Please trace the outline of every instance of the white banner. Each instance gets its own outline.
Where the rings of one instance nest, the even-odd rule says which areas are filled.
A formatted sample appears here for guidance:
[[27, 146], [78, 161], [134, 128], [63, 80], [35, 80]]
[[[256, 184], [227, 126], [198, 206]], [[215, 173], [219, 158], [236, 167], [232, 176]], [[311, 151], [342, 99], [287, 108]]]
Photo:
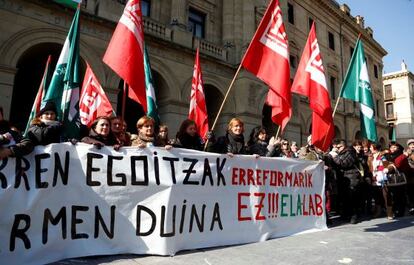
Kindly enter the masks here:
[[263, 241], [270, 238], [286, 236], [302, 232], [326, 229], [324, 209], [324, 175], [323, 163], [277, 158], [255, 158], [251, 156], [229, 156], [174, 148], [168, 152], [162, 148], [123, 148], [118, 152], [110, 148], [95, 149], [92, 145], [79, 144], [75, 147], [69, 144], [56, 144], [43, 147], [37, 147], [33, 153], [23, 158], [0, 160], [0, 264], [41, 264], [72, 257], [126, 253], [172, 255], [180, 250]]

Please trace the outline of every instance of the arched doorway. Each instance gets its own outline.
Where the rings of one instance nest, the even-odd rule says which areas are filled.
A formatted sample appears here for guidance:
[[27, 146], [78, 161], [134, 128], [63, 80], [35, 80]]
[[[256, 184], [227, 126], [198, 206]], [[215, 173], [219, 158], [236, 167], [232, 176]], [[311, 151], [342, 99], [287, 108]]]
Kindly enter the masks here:
[[217, 115], [223, 100], [223, 96], [221, 92], [214, 86], [209, 84], [205, 84], [204, 86], [204, 90], [206, 102], [206, 106], [208, 115], [208, 119], [209, 127], [211, 128], [215, 119]]
[[169, 93], [169, 88], [164, 78], [161, 74], [154, 70], [152, 70], [152, 75], [154, 82], [154, 87], [157, 104], [158, 108], [158, 112], [160, 117], [160, 120], [162, 124], [167, 124], [171, 129], [171, 124], [169, 124], [169, 120], [167, 115], [168, 109], [164, 108], [168, 103], [168, 99], [170, 98]]
[[379, 141], [379, 142], [384, 149], [386, 146], [386, 142], [384, 138], [382, 136]]
[[[19, 58], [16, 67], [18, 69], [15, 76], [12, 99], [10, 120], [12, 124], [21, 130], [25, 129], [30, 112], [37, 92], [43, 75], [47, 59], [50, 54], [52, 56], [51, 65], [52, 72], [53, 72], [60, 54], [63, 45], [56, 43], [42, 43], [31, 47]], [[80, 85], [81, 87], [86, 66], [85, 62], [81, 59], [80, 70], [80, 77], [81, 75]]]
[[266, 130], [268, 135], [275, 135], [278, 129], [278, 125], [274, 123], [273, 122], [271, 118], [272, 108], [269, 106], [265, 104], [264, 103], [262, 110], [262, 125]]
[[[152, 78], [154, 83], [153, 83], [158, 111], [160, 117], [161, 123], [167, 123], [166, 118], [161, 109], [162, 109], [163, 105], [168, 98], [168, 87], [166, 82], [162, 76], [157, 72], [151, 69]], [[126, 97], [125, 115], [124, 119], [127, 124], [127, 130], [132, 133], [137, 133], [136, 127], [136, 123], [138, 119], [145, 115], [143, 107], [138, 103], [128, 97]], [[119, 86], [118, 100], [117, 109], [117, 113], [120, 117], [122, 115], [123, 85], [123, 80], [121, 80]]]
[[336, 126], [334, 128], [334, 134], [335, 132], [334, 138], [337, 139], [343, 139], [342, 136], [342, 135], [339, 128]]
[[354, 140], [362, 140], [363, 138], [361, 133], [362, 132], [358, 130], [355, 134]]
[[61, 51], [62, 45], [54, 43], [42, 43], [29, 48], [20, 58], [16, 66], [17, 72], [15, 76], [14, 83], [10, 115], [10, 119], [11, 123], [21, 130], [24, 130], [37, 92], [42, 78], [48, 56], [52, 55], [51, 68], [53, 70], [55, 66]]
[[[140, 104], [133, 100], [128, 97], [128, 91], [126, 91], [125, 102], [125, 111], [124, 115], [125, 115], [123, 118], [127, 124], [127, 131], [133, 133], [137, 133], [136, 127], [136, 123], [140, 117], [144, 116], [145, 114], [143, 107]], [[124, 85], [124, 81], [122, 80], [121, 80], [118, 87], [119, 91], [117, 99], [118, 102], [117, 107], [117, 116], [122, 116], [123, 98], [124, 91], [123, 89]]]

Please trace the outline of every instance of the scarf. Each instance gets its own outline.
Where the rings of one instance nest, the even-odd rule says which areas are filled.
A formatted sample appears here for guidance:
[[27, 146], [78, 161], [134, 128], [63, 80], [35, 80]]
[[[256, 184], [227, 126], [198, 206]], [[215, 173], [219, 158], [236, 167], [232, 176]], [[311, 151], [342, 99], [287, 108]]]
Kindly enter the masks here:
[[154, 142], [154, 138], [153, 136], [151, 137], [147, 136], [144, 134], [140, 132], [139, 131], [139, 136], [138, 134], [139, 139], [143, 141], [144, 142], [148, 143], [152, 143]]

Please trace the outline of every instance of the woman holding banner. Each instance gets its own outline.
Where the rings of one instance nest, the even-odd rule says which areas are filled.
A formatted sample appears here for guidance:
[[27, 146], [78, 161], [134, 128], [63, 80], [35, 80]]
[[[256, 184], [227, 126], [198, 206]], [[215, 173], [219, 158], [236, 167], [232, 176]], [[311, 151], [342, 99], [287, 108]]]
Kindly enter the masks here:
[[[132, 140], [131, 146], [136, 146], [140, 148], [144, 148], [152, 146], [162, 146], [155, 135], [155, 123], [154, 119], [148, 116], [142, 116], [138, 121], [136, 125], [137, 127], [138, 134], [136, 138]], [[172, 148], [172, 146], [170, 145], [165, 145], [165, 148], [168, 150]]]
[[189, 149], [202, 151], [203, 149], [203, 142], [197, 131], [197, 126], [196, 124], [193, 120], [187, 119], [182, 122], [182, 123], [177, 134], [176, 139], [174, 143], [174, 147]]
[[233, 156], [235, 154], [248, 154], [247, 149], [245, 145], [243, 133], [244, 131], [244, 124], [242, 120], [238, 118], [234, 118], [230, 120], [227, 128], [226, 135], [218, 138], [217, 141], [214, 141], [214, 137], [211, 134], [209, 138], [210, 143], [207, 149], [212, 152], [221, 153], [226, 153], [230, 156]]
[[[249, 140], [247, 144], [247, 147], [249, 154], [269, 157], [274, 156], [274, 152], [276, 145], [276, 144], [273, 136], [270, 142], [266, 141], [267, 135], [265, 128], [261, 126], [256, 126], [258, 127], [253, 128], [252, 132], [251, 132]], [[276, 143], [278, 143], [280, 147], [280, 141]]]
[[8, 121], [3, 119], [3, 112], [0, 106], [0, 160], [4, 159], [8, 157], [20, 157], [25, 155], [31, 153], [33, 149], [33, 145], [31, 141], [27, 138], [21, 139], [21, 135], [12, 129], [11, 125]]
[[82, 138], [82, 142], [93, 145], [99, 149], [105, 146], [114, 146], [114, 149], [118, 151], [121, 145], [117, 143], [116, 139], [113, 134], [111, 130], [111, 123], [110, 118], [105, 116], [101, 116], [96, 118], [96, 119], [92, 124], [89, 132], [89, 136]]
[[55, 103], [51, 102], [47, 102], [45, 106], [41, 109], [37, 115], [37, 117], [33, 119], [27, 133], [27, 137], [31, 140], [34, 145], [47, 145], [53, 143], [60, 143], [62, 134], [63, 127], [61, 122], [57, 120], [57, 109]]

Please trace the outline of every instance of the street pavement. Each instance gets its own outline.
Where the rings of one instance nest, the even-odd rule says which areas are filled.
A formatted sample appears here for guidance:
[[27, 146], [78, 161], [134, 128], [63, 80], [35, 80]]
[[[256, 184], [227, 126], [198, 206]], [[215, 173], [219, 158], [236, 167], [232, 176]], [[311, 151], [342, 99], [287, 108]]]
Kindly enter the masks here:
[[172, 257], [140, 255], [125, 255], [105, 256], [70, 259], [54, 263], [53, 265], [107, 264], [116, 265], [202, 265], [222, 265], [233, 264], [242, 265], [265, 264], [359, 264], [392, 265], [401, 264], [414, 264], [414, 216], [409, 216], [390, 221], [385, 218], [380, 218], [363, 221], [355, 225], [345, 224], [335, 221], [333, 227], [326, 231], [305, 234], [269, 240], [265, 242], [250, 244], [184, 251], [178, 253]]

